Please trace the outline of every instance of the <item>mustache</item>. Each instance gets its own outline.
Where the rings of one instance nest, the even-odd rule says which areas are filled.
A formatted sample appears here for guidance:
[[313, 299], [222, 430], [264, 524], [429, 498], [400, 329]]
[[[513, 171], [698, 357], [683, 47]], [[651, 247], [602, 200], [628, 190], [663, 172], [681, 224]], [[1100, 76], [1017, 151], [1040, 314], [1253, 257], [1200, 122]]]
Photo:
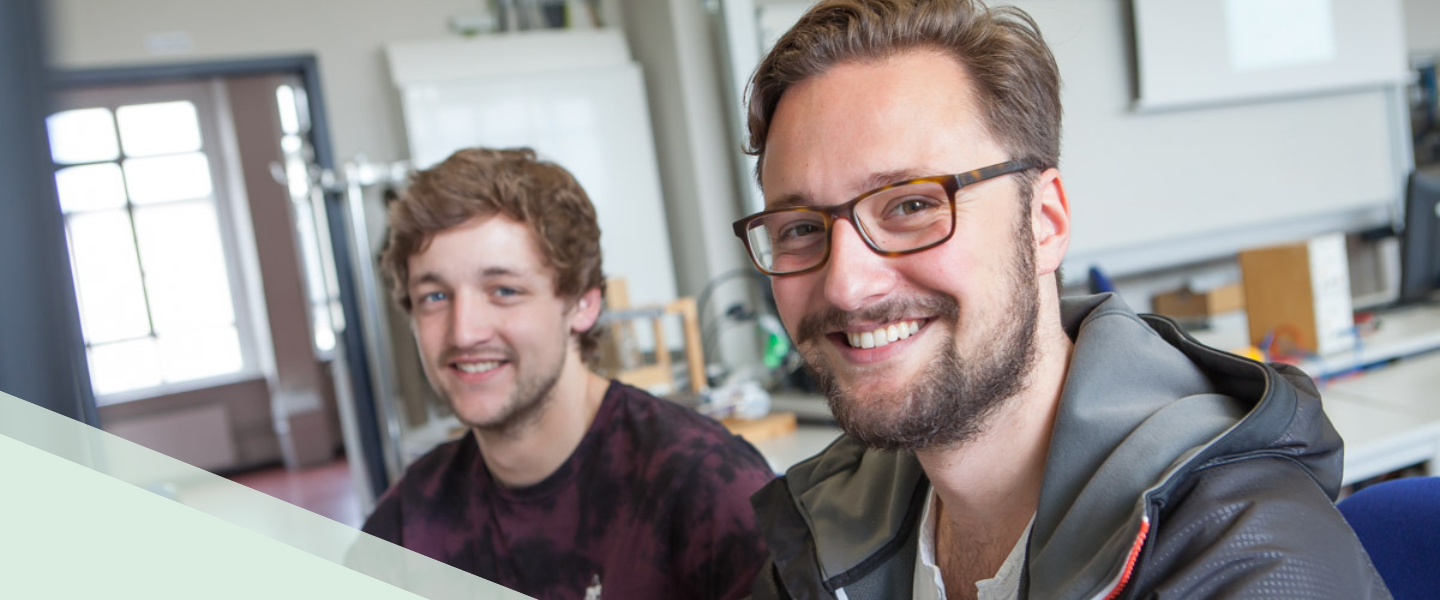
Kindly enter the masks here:
[[482, 345], [463, 348], [451, 346], [442, 353], [440, 364], [448, 365], [460, 357], [470, 355], [477, 355], [498, 356], [505, 361], [514, 362], [515, 356], [511, 348], [495, 345]]
[[958, 302], [950, 297], [937, 295], [889, 300], [857, 311], [846, 311], [830, 306], [804, 317], [798, 327], [796, 343], [803, 343], [816, 340], [830, 332], [844, 329], [857, 322], [891, 322], [918, 315], [923, 315], [953, 321], [958, 319]]

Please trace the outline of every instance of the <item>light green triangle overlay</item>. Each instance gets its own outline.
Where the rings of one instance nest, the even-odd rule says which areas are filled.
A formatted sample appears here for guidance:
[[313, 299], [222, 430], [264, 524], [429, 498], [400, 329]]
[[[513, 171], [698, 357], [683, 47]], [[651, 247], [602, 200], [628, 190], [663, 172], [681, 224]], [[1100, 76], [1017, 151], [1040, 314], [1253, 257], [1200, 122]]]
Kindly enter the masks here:
[[351, 528], [128, 441], [0, 392], [0, 573], [0, 598], [138, 597], [151, 598], [400, 598], [521, 600], [529, 597]]

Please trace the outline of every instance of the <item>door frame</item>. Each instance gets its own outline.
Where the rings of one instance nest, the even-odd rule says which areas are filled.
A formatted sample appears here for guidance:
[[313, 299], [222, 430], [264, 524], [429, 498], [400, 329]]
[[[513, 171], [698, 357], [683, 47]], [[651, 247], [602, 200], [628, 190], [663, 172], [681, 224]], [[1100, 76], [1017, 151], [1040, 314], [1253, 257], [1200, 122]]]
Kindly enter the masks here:
[[[53, 92], [110, 85], [128, 85], [251, 75], [293, 74], [299, 77], [305, 89], [310, 117], [310, 134], [316, 162], [322, 169], [334, 170], [335, 160], [316, 56], [311, 55], [290, 55], [275, 57], [103, 68], [59, 70], [52, 72], [50, 81]], [[354, 406], [360, 448], [347, 448], [347, 455], [361, 459], [370, 489], [366, 491], [373, 501], [390, 485], [384, 459], [380, 423], [361, 324], [363, 320], [348, 241], [352, 234], [346, 217], [345, 197], [337, 190], [324, 190], [324, 198], [341, 304], [346, 326], [342, 335]]]

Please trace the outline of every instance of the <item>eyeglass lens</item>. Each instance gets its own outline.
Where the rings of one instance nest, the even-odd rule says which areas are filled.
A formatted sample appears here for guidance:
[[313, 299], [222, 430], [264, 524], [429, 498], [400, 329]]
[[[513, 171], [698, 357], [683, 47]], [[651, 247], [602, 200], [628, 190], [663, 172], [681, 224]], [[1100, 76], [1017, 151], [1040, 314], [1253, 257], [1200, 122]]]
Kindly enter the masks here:
[[[921, 248], [938, 242], [950, 234], [953, 227], [953, 205], [942, 184], [931, 182], [916, 182], [866, 196], [854, 206], [854, 217], [871, 247], [879, 252], [904, 252]], [[747, 231], [751, 252], [756, 262], [766, 270], [776, 273], [787, 273], [801, 271], [815, 266], [825, 259], [831, 238], [826, 213], [807, 209], [773, 213], [751, 221]]]

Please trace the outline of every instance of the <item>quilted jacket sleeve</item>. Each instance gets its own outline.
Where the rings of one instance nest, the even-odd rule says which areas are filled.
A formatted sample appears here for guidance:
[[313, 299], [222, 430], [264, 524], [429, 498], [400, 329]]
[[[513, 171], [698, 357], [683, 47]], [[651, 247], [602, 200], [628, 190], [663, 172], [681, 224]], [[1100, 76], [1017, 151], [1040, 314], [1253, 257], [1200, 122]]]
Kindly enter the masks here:
[[1264, 457], [1211, 466], [1195, 474], [1190, 489], [1174, 495], [1154, 526], [1156, 540], [1142, 554], [1127, 598], [1289, 598], [1386, 599], [1391, 598], [1357, 538], [1328, 497], [1304, 469], [1285, 457]]

